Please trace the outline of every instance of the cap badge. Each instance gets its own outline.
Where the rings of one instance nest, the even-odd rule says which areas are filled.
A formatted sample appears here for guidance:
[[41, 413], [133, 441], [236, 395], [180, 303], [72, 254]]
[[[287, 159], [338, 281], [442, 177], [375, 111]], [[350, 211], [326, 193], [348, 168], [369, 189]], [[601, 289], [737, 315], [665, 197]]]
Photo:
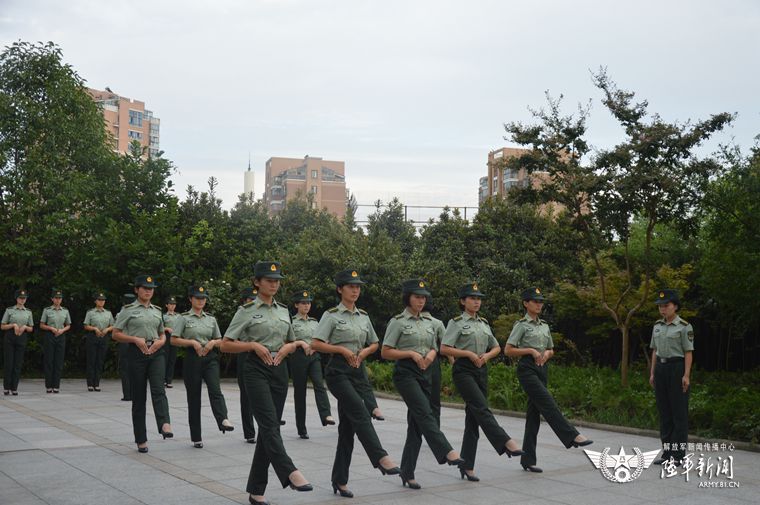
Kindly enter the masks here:
[[425, 286], [424, 282], [420, 282], [419, 285], [420, 288], [424, 288]]
[[659, 294], [660, 299], [661, 298], [664, 298], [665, 296], [665, 294], [662, 290]]
[[536, 294], [541, 294], [541, 292], [539, 288], [536, 288], [535, 290]]
[[473, 284], [472, 287], [472, 288], [474, 291], [478, 291], [478, 286], [477, 284]]
[[358, 273], [356, 271], [352, 271], [351, 273], [351, 277], [355, 277], [354, 278], [358, 277]]
[[308, 292], [304, 291], [303, 293], [303, 297], [308, 297]]
[[198, 291], [202, 293], [203, 292], [206, 290], [202, 287], [200, 287], [199, 286]]
[[152, 277], [148, 276], [146, 279], [147, 282], [153, 282]]

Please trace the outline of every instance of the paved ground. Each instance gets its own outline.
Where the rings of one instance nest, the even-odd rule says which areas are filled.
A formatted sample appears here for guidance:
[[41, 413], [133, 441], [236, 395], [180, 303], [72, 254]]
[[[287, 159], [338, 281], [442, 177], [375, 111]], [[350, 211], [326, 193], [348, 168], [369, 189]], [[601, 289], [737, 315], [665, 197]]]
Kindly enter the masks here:
[[[248, 503], [245, 488], [254, 446], [244, 443], [240, 430], [237, 383], [223, 382], [231, 420], [238, 429], [223, 436], [216, 428], [205, 398], [203, 412], [205, 449], [197, 450], [190, 445], [184, 386], [180, 380], [168, 393], [175, 438], [164, 442], [151, 428], [155, 426], [148, 401], [149, 454], [138, 454], [133, 443], [129, 403], [120, 401], [120, 383], [106, 380], [101, 393], [87, 393], [83, 380], [64, 380], [61, 395], [46, 394], [41, 380], [22, 380], [19, 397], [0, 396], [0, 504], [28, 505], [37, 504], [126, 504], [187, 505]], [[384, 477], [371, 466], [357, 441], [349, 486], [357, 496], [352, 501], [334, 496], [330, 487], [330, 470], [337, 436], [336, 427], [321, 428], [310, 392], [307, 420], [311, 440], [300, 440], [296, 435], [292, 394], [288, 398], [282, 431], [288, 453], [316, 488], [312, 493], [298, 493], [271, 485], [267, 497], [274, 504], [358, 503], [380, 505], [434, 505], [530, 503], [567, 504], [610, 503], [621, 505], [679, 500], [691, 504], [757, 504], [760, 490], [760, 454], [742, 451], [711, 453], [713, 463], [718, 455], [733, 455], [735, 488], [701, 489], [699, 482], [727, 482], [726, 478], [699, 478], [693, 470], [689, 483], [683, 476], [661, 480], [659, 467], [651, 467], [632, 483], [622, 484], [608, 482], [579, 449], [565, 450], [545, 423], [539, 435], [539, 464], [545, 471], [542, 475], [523, 472], [517, 460], [498, 456], [482, 436], [476, 468], [480, 483], [461, 481], [455, 468], [437, 465], [424, 444], [416, 477], [423, 487], [419, 492], [403, 488], [398, 477]], [[404, 404], [395, 400], [378, 399], [388, 420], [374, 424], [385, 447], [393, 457], [400, 459], [406, 430]], [[644, 452], [658, 448], [657, 439], [584, 428], [583, 433], [596, 441], [590, 448], [600, 451], [609, 446], [615, 455], [622, 444], [630, 455], [636, 446]], [[461, 442], [464, 412], [459, 409], [443, 409], [442, 428], [456, 448]], [[514, 438], [522, 439], [523, 419], [499, 416], [500, 423]], [[275, 481], [274, 473], [270, 470], [270, 483]]]

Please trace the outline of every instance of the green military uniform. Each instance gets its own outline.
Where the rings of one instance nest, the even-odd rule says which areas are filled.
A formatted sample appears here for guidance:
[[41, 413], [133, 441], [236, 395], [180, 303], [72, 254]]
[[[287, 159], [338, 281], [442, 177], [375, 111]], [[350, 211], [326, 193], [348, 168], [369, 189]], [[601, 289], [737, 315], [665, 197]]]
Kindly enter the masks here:
[[[183, 365], [183, 377], [186, 388], [188, 407], [188, 415], [192, 442], [198, 442], [202, 441], [201, 430], [201, 393], [202, 383], [205, 382], [208, 392], [209, 401], [218, 427], [223, 432], [229, 429], [223, 427], [222, 423], [228, 416], [225, 400], [220, 387], [220, 381], [219, 350], [215, 347], [200, 357], [194, 348], [187, 348]], [[197, 341], [203, 346], [207, 345], [210, 340], [221, 340], [221, 333], [215, 318], [203, 311], [199, 314], [190, 310], [181, 314], [176, 322], [172, 336], [184, 339]], [[209, 298], [203, 286], [192, 289], [190, 296]]]
[[[423, 434], [439, 464], [444, 464], [452, 447], [440, 429], [435, 415], [431, 397], [432, 393], [433, 371], [431, 366], [422, 371], [411, 358], [397, 360], [394, 368], [393, 383], [407, 405], [407, 434], [401, 461], [401, 476], [406, 480], [414, 480], [416, 464], [421, 446], [421, 439]], [[437, 326], [430, 315], [413, 315], [408, 308], [389, 321], [383, 341], [383, 346], [403, 351], [411, 351], [425, 357], [433, 350], [438, 351]], [[402, 284], [403, 294], [415, 294], [428, 297], [431, 295], [422, 279], [410, 279]]]
[[[163, 424], [170, 423], [169, 407], [164, 388], [165, 357], [163, 348], [149, 355], [144, 354], [136, 344], [129, 344], [128, 355], [132, 404], [132, 420], [136, 444], [141, 444], [147, 441], [146, 424], [146, 387], [150, 385], [151, 398], [158, 431], [161, 434]], [[150, 347], [157, 341], [165, 337], [161, 309], [154, 304], [142, 305], [138, 300], [123, 307], [117, 318], [114, 327], [127, 335], [142, 338]], [[135, 279], [135, 287], [156, 287], [151, 276], [140, 276]]]
[[[289, 357], [291, 374], [293, 381], [296, 425], [299, 436], [308, 438], [305, 420], [306, 416], [306, 399], [307, 379], [311, 379], [313, 386], [316, 403], [322, 425], [328, 424], [326, 418], [331, 416], [330, 404], [326, 389], [324, 385], [320, 353], [314, 353], [307, 355], [303, 348], [298, 347], [294, 353]], [[302, 341], [311, 346], [312, 337], [318, 325], [318, 320], [310, 317], [302, 318], [297, 315], [293, 318], [292, 325], [296, 341]], [[312, 298], [308, 291], [300, 290], [292, 294], [291, 299], [292, 303], [311, 302]]]
[[[176, 359], [177, 357], [177, 349], [175, 346], [167, 345], [165, 351], [166, 368], [165, 371], [164, 382], [166, 386], [172, 388], [171, 384], [174, 376]], [[172, 333], [166, 330], [173, 330], [177, 324], [181, 315], [175, 312], [171, 313], [166, 312], [163, 316], [164, 327], [167, 335], [167, 339], [170, 339]], [[170, 297], [165, 304], [176, 304], [176, 297]]]
[[[339, 431], [336, 453], [332, 473], [332, 481], [334, 485], [344, 485], [348, 483], [350, 465], [354, 443], [354, 433], [358, 437], [374, 467], [380, 466], [379, 461], [387, 455], [381, 444], [372, 424], [364, 399], [372, 392], [363, 360], [359, 368], [353, 368], [341, 354], [333, 354], [326, 369], [325, 377], [329, 390], [338, 399]], [[354, 354], [379, 341], [367, 312], [356, 308], [350, 310], [341, 303], [323, 314], [313, 338], [330, 344], [347, 348]], [[335, 284], [340, 287], [349, 284], [364, 284], [356, 271], [348, 270], [336, 275]]]
[[[23, 358], [27, 341], [27, 331], [17, 336], [12, 328], [5, 330], [4, 335], [3, 347], [4, 353], [4, 391], [16, 394], [23, 362]], [[2, 318], [2, 324], [16, 324], [20, 326], [24, 326], [33, 327], [34, 324], [31, 310], [24, 307], [16, 306], [6, 308]], [[27, 294], [26, 290], [18, 290], [15, 292], [16, 298], [27, 298]]]
[[[255, 443], [255, 425], [253, 415], [245, 388], [245, 372], [244, 374], [245, 363], [248, 358], [247, 353], [238, 353], [236, 360], [236, 377], [240, 392], [240, 403], [243, 431], [244, 437], [248, 443]], [[241, 297], [243, 304], [255, 300], [257, 294], [257, 290], [251, 286], [242, 290]], [[244, 308], [239, 305], [238, 311]]]
[[[60, 383], [64, 362], [66, 337], [65, 333], [57, 336], [47, 330], [43, 336], [44, 369], [46, 389], [56, 392], [60, 389]], [[68, 309], [51, 305], [43, 310], [40, 322], [56, 329], [62, 329], [67, 326], [71, 326], [71, 318]], [[53, 290], [53, 297], [62, 297], [62, 292], [59, 290]]]
[[[688, 442], [688, 406], [690, 389], [683, 393], [682, 378], [685, 373], [685, 354], [694, 350], [694, 332], [691, 324], [677, 316], [669, 324], [663, 317], [654, 324], [650, 348], [656, 351], [656, 360], [654, 374], [654, 385], [656, 402], [660, 419], [660, 435], [662, 444], [668, 444], [672, 448], [663, 452], [662, 458], [667, 460], [672, 457], [674, 461], [681, 461], [685, 455], [685, 450], [680, 446]], [[667, 289], [659, 292], [655, 304], [662, 304], [670, 302], [681, 305], [676, 290]]]
[[440, 356], [440, 348], [443, 336], [445, 333], [445, 326], [441, 320], [433, 317], [429, 311], [422, 311], [422, 317], [431, 317], [434, 328], [436, 337], [436, 349], [439, 354], [429, 368], [431, 369], [431, 391], [430, 400], [434, 415], [439, 426], [440, 426], [441, 404], [441, 360], [446, 358]]
[[[480, 427], [499, 455], [506, 453], [505, 443], [511, 438], [497, 422], [488, 405], [488, 366], [476, 367], [469, 358], [457, 358], [452, 369], [452, 379], [465, 402], [465, 426], [461, 451], [461, 456], [464, 460], [463, 469], [468, 470], [474, 469]], [[488, 352], [499, 345], [494, 336], [487, 320], [479, 315], [472, 316], [466, 312], [449, 321], [441, 345], [446, 345], [457, 349], [471, 351], [480, 356]], [[471, 283], [459, 288], [459, 299], [471, 296], [484, 297], [476, 283]]]
[[[533, 466], [537, 463], [536, 447], [541, 415], [545, 419], [565, 447], [569, 448], [579, 433], [564, 417], [547, 387], [548, 379], [548, 362], [541, 366], [537, 365], [531, 355], [524, 355], [518, 360], [517, 371], [518, 379], [528, 398], [524, 439], [522, 448], [524, 453], [521, 458], [521, 463], [524, 467]], [[534, 320], [527, 315], [515, 323], [506, 343], [517, 348], [531, 348], [541, 352], [553, 348], [553, 342], [548, 324], [539, 318]], [[543, 296], [538, 288], [529, 288], [523, 292], [523, 300], [533, 299], [543, 301]]]
[[[85, 337], [86, 356], [87, 364], [86, 370], [87, 384], [88, 388], [99, 388], [99, 385], [104, 363], [105, 355], [110, 339], [110, 335], [97, 336], [94, 332], [88, 332]], [[99, 308], [95, 307], [87, 311], [83, 324], [85, 326], [92, 326], [97, 328], [102, 331], [113, 326], [115, 321], [111, 312], [103, 308]], [[95, 300], [106, 300], [105, 294], [101, 292], [95, 295]]]
[[[129, 352], [130, 344], [122, 342], [118, 342], [118, 366], [122, 387], [122, 401], [131, 401], [132, 397], [129, 376]], [[134, 293], [127, 293], [122, 296], [122, 308], [117, 315], [117, 319], [123, 307], [135, 301], [136, 297]]]
[[[268, 482], [268, 468], [271, 463], [283, 487], [289, 486], [289, 476], [296, 468], [287, 453], [280, 432], [279, 421], [282, 416], [288, 388], [288, 377], [285, 362], [275, 365], [266, 365], [255, 352], [249, 352], [243, 366], [245, 390], [254, 416], [259, 426], [260, 435], [254, 454], [246, 490], [253, 495], [263, 495]], [[225, 338], [247, 342], [256, 342], [267, 348], [274, 358], [284, 344], [295, 340], [287, 307], [275, 301], [270, 305], [257, 298], [237, 311], [224, 335]], [[254, 268], [255, 278], [267, 278], [282, 279], [280, 262], [257, 262]]]

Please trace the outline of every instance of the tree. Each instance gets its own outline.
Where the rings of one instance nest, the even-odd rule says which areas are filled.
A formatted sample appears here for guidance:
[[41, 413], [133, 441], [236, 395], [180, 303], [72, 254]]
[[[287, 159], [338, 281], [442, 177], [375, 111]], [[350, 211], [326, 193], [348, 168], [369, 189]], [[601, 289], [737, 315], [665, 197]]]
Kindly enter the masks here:
[[[723, 112], [696, 123], [668, 123], [656, 114], [649, 114], [646, 100], [635, 104], [633, 92], [619, 90], [603, 69], [593, 76], [595, 85], [603, 93], [602, 103], [622, 127], [625, 140], [612, 148], [602, 149], [593, 157], [589, 156], [591, 149], [585, 138], [588, 109], [581, 107], [577, 116], [562, 116], [560, 102], [547, 95], [548, 109], [533, 111], [538, 124], [526, 125], [516, 122], [504, 125], [510, 138], [519, 144], [533, 147], [528, 154], [506, 161], [508, 168], [524, 168], [530, 173], [545, 171], [548, 175], [538, 190], [526, 189], [528, 193], [537, 194], [543, 202], [556, 202], [563, 205], [571, 217], [574, 228], [583, 236], [582, 249], [590, 257], [599, 281], [601, 305], [622, 335], [621, 383], [627, 387], [630, 344], [629, 333], [633, 317], [650, 298], [653, 267], [651, 260], [651, 238], [657, 223], [672, 223], [684, 232], [693, 230], [695, 225], [695, 208], [710, 179], [719, 168], [713, 159], [698, 159], [695, 150], [714, 133], [732, 122], [734, 116]], [[612, 243], [621, 243], [625, 287], [614, 297], [607, 286], [608, 274], [599, 253]], [[641, 265], [634, 265], [629, 248], [632, 222], [637, 216], [647, 223]], [[638, 291], [638, 296], [628, 303], [628, 295]], [[643, 272], [641, 278], [635, 275], [636, 266]]]

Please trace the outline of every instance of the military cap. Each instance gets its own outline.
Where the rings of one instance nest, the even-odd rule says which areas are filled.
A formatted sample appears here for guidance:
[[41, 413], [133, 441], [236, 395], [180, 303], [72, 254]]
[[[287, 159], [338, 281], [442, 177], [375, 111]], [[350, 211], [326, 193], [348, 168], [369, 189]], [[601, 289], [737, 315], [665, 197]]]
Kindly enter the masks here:
[[123, 305], [127, 305], [133, 303], [136, 299], [136, 295], [133, 293], [126, 293], [122, 295], [122, 303]]
[[202, 286], [191, 286], [188, 290], [188, 295], [191, 297], [200, 298], [204, 298], [208, 299], [209, 295], [206, 288]]
[[521, 299], [524, 301], [534, 300], [537, 301], [544, 301], [546, 300], [540, 288], [536, 287], [531, 287], [522, 291], [521, 295]]
[[485, 297], [485, 293], [481, 291], [477, 282], [471, 282], [461, 286], [458, 290], [458, 295], [460, 299], [465, 298], [470, 296], [479, 297]]
[[28, 296], [28, 291], [24, 289], [17, 289], [14, 294], [14, 298], [27, 298]]
[[61, 298], [63, 297], [63, 293], [62, 290], [55, 288], [54, 287], [51, 291], [51, 298]]
[[313, 302], [313, 297], [310, 291], [305, 289], [296, 291], [291, 294], [291, 300], [293, 303], [306, 302]]
[[153, 288], [157, 287], [154, 277], [150, 275], [140, 275], [134, 278], [134, 286], [136, 287]]
[[367, 283], [362, 280], [357, 270], [349, 269], [338, 272], [335, 276], [334, 279], [336, 286], [342, 286], [348, 284], [353, 284], [362, 285]]
[[242, 290], [240, 294], [240, 298], [245, 299], [252, 299], [256, 297], [257, 293], [257, 289], [254, 287], [247, 287]]
[[94, 293], [93, 298], [96, 300], [105, 300], [107, 299], [107, 295], [106, 297], [105, 292], [100, 291]]
[[165, 305], [172, 304], [177, 304], [176, 297], [174, 296], [170, 296], [166, 299], [165, 304]]
[[403, 281], [402, 286], [402, 292], [405, 294], [415, 294], [425, 296], [427, 297], [432, 295], [428, 289], [428, 284], [422, 279], [416, 278], [414, 279], [410, 279]]
[[255, 264], [254, 269], [254, 278], [264, 278], [281, 279], [286, 278], [282, 275], [281, 268], [281, 263], [274, 261], [260, 261]]
[[658, 292], [654, 303], [658, 305], [662, 305], [671, 302], [675, 304], [680, 306], [680, 301], [678, 291], [674, 289], [663, 289]]

